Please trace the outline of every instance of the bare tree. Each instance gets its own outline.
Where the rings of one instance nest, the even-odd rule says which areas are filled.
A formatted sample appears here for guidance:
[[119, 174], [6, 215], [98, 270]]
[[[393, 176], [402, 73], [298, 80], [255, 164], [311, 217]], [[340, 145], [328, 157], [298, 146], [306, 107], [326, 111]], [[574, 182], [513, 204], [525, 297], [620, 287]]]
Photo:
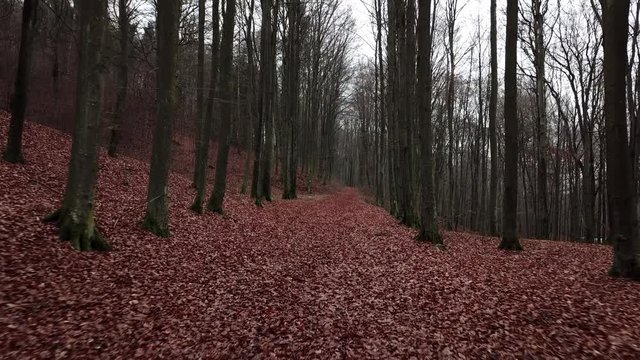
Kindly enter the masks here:
[[518, 16], [518, 0], [507, 0], [507, 21], [505, 55], [505, 103], [504, 107], [505, 125], [505, 163], [504, 186], [503, 225], [502, 240], [498, 248], [508, 250], [522, 250], [518, 237], [517, 219], [518, 201], [518, 123], [517, 82], [517, 38]]
[[74, 248], [82, 251], [101, 250], [110, 250], [110, 246], [99, 231], [94, 217], [95, 191], [98, 167], [98, 153], [100, 121], [102, 115], [104, 66], [103, 61], [103, 47], [106, 30], [107, 0], [83, 2], [78, 4], [80, 21], [79, 64], [76, 93], [76, 109], [71, 156], [64, 199], [61, 208], [47, 217], [46, 221], [56, 222], [60, 229], [60, 237], [64, 240], [69, 240]]

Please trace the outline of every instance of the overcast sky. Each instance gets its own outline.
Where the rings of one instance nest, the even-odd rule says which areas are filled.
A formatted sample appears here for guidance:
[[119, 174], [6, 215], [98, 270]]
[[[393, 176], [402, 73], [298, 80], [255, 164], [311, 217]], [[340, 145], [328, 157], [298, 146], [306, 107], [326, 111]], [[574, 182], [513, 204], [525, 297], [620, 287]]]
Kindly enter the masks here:
[[[374, 34], [367, 8], [373, 8], [373, 4], [375, 0], [343, 0], [346, 6], [351, 7], [353, 15], [356, 21], [356, 56], [360, 58], [365, 57], [374, 57]], [[477, 20], [479, 16], [484, 30], [489, 28], [490, 10], [490, 0], [458, 0], [458, 5], [461, 9], [458, 20], [460, 41], [463, 43], [470, 38], [475, 36]], [[500, 27], [504, 20], [500, 19], [500, 14], [504, 9], [504, 0], [498, 0], [498, 26]], [[440, 0], [440, 5], [438, 17], [442, 16], [443, 12], [443, 5], [446, 0]]]

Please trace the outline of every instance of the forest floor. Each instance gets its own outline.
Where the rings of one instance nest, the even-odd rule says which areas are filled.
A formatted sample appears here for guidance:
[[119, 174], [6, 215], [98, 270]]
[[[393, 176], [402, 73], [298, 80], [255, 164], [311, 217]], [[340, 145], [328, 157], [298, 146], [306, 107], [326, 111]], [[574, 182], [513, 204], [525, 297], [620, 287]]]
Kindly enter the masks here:
[[[611, 257], [610, 247], [559, 242], [525, 240], [523, 253], [497, 251], [498, 239], [462, 233], [445, 232], [446, 251], [414, 241], [415, 232], [400, 225], [383, 210], [365, 202], [356, 190], [347, 188], [294, 201], [275, 201], [258, 210], [249, 198], [238, 194], [239, 183], [232, 183], [225, 205], [227, 217], [210, 214], [196, 216], [187, 209], [194, 195], [190, 180], [178, 174], [171, 174], [171, 239], [156, 238], [140, 230], [139, 223], [144, 213], [148, 165], [126, 157], [114, 159], [101, 155], [96, 216], [99, 225], [114, 247], [111, 253], [79, 253], [57, 238], [56, 228], [40, 221], [60, 203], [65, 181], [70, 143], [69, 137], [46, 127], [28, 123], [25, 142], [27, 165], [12, 165], [0, 160], [0, 358], [94, 358], [117, 359], [144, 358], [411, 358], [567, 358], [640, 359], [640, 285], [605, 276]], [[6, 143], [7, 117], [0, 119], [0, 143]]]

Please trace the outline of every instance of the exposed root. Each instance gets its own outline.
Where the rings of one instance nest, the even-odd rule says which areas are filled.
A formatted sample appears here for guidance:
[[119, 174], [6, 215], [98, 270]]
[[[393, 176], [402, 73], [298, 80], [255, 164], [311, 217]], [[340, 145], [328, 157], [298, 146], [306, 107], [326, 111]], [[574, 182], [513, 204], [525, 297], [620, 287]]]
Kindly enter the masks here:
[[166, 238], [171, 236], [168, 227], [161, 224], [155, 219], [147, 215], [142, 223], [142, 228], [152, 233], [157, 236]]
[[523, 249], [517, 238], [503, 238], [498, 248], [502, 250], [513, 251], [522, 251]]
[[66, 241], [70, 241], [74, 249], [81, 251], [111, 251], [112, 247], [96, 227], [92, 214], [85, 220], [80, 220], [78, 216], [72, 212], [61, 209], [59, 209], [42, 219], [46, 222], [55, 223], [59, 228], [59, 235], [62, 240]]

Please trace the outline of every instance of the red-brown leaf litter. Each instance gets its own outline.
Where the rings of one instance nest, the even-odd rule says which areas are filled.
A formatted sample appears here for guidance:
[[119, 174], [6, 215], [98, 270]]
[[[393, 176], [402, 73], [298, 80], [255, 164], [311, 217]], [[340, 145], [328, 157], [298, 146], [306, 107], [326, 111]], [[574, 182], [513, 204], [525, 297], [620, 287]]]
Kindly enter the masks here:
[[[471, 359], [492, 358], [640, 359], [640, 285], [605, 276], [612, 257], [610, 247], [562, 242], [524, 240], [525, 252], [508, 253], [497, 250], [498, 239], [462, 233], [445, 233], [446, 251], [414, 241], [415, 232], [400, 225], [382, 209], [366, 203], [356, 190], [347, 188], [290, 201], [277, 200], [258, 209], [248, 196], [239, 195], [243, 159], [233, 159], [230, 190], [225, 203], [227, 217], [212, 214], [198, 216], [187, 210], [194, 195], [190, 178], [172, 173], [170, 186], [172, 238], [160, 239], [140, 230], [139, 223], [144, 213], [148, 164], [130, 158], [101, 156], [96, 209], [97, 223], [115, 249], [109, 253], [81, 253], [58, 239], [55, 227], [40, 221], [61, 202], [67, 170], [71, 138], [52, 129], [29, 123], [25, 131], [25, 165], [0, 164], [0, 357], [4, 359], [40, 358], [45, 359], [105, 359], [158, 358], [181, 359], [237, 358], [416, 358]], [[0, 143], [5, 144], [8, 119], [6, 112], [0, 121]]]

